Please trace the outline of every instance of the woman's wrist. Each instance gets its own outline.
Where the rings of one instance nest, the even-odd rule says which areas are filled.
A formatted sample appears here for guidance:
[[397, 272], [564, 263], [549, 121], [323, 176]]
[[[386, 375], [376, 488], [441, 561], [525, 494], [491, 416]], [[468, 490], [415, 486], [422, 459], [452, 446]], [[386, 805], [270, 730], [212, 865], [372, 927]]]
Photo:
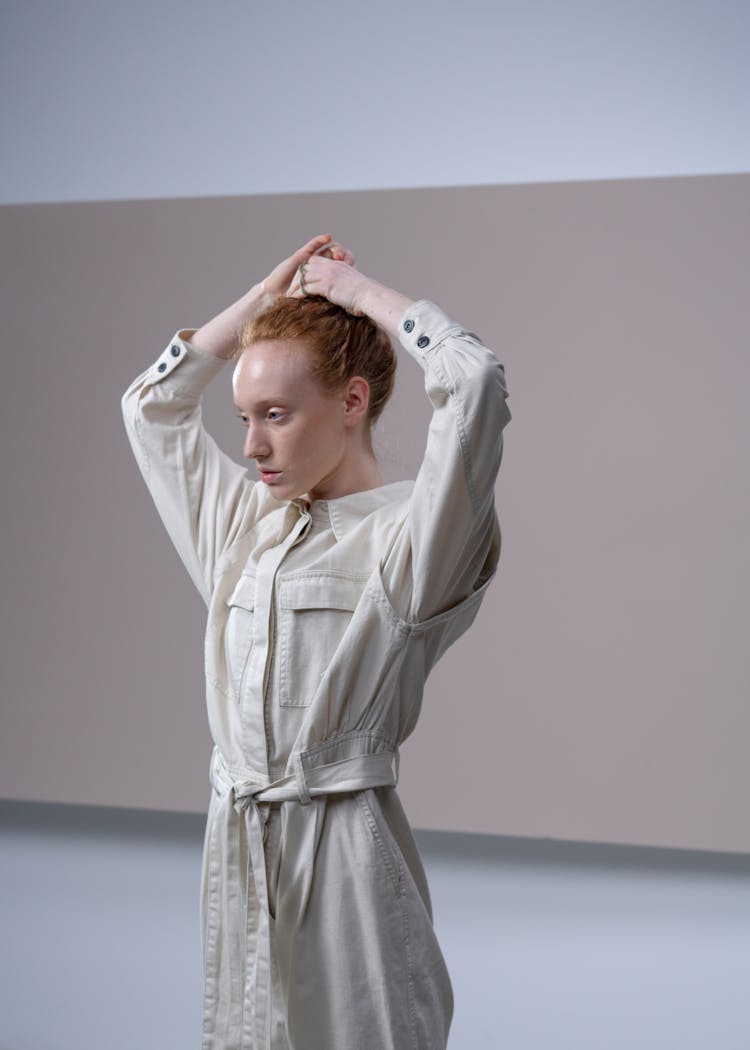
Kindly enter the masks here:
[[365, 314], [386, 331], [394, 338], [398, 339], [399, 333], [398, 327], [400, 319], [408, 308], [415, 300], [393, 289], [387, 287], [372, 279], [368, 278], [356, 298], [356, 305], [357, 311]]
[[235, 355], [238, 348], [241, 329], [249, 321], [272, 305], [275, 297], [265, 291], [264, 284], [260, 282], [227, 308], [196, 331], [190, 339], [190, 343], [200, 350], [228, 360]]

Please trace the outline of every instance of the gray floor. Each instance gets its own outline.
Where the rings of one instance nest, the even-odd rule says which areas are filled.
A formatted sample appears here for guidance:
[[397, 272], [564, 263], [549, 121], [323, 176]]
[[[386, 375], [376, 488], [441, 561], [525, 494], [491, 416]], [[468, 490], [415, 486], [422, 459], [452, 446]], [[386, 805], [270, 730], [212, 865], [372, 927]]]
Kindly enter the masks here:
[[[750, 857], [417, 831], [432, 891], [436, 925], [454, 983], [457, 1004], [449, 1049], [569, 1050], [747, 1050], [750, 1045]], [[0, 932], [0, 1050], [199, 1050], [201, 986], [198, 897], [203, 816], [7, 802], [0, 804]]]

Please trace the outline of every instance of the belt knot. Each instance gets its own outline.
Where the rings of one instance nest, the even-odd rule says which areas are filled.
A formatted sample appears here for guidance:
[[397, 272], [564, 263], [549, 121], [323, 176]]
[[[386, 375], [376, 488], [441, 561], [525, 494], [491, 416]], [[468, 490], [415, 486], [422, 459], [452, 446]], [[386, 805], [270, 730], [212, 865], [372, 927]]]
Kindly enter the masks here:
[[262, 836], [265, 843], [267, 836], [267, 821], [271, 806], [271, 802], [257, 802], [254, 797], [264, 790], [264, 785], [258, 784], [251, 781], [240, 781], [233, 784], [230, 789], [232, 796], [232, 804], [235, 811], [241, 815], [252, 803], [258, 813], [262, 827]]

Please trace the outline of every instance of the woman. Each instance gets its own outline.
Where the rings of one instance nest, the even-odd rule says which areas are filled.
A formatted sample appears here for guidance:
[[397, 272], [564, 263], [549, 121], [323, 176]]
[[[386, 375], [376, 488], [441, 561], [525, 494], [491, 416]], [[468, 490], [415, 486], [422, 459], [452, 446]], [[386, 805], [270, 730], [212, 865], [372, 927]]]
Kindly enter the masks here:
[[[445, 1047], [454, 1009], [451, 982], [434, 930], [428, 883], [397, 789], [399, 745], [416, 727], [426, 677], [440, 656], [472, 623], [498, 565], [501, 539], [493, 495], [509, 413], [503, 364], [482, 343], [427, 300], [415, 301], [359, 273], [350, 252], [324, 234], [302, 247], [204, 328], [178, 330], [157, 361], [133, 381], [121, 402], [132, 450], [165, 526], [208, 609], [205, 648], [208, 717], [214, 745], [210, 769], [211, 792], [203, 855], [201, 910], [204, 963], [203, 1050], [436, 1050]], [[384, 483], [372, 448], [370, 430], [390, 395], [395, 367], [391, 337], [422, 367], [433, 411], [424, 458], [416, 479]], [[231, 359], [236, 361], [232, 377], [234, 403], [246, 431], [244, 453], [261, 471], [258, 481], [219, 449], [201, 425], [201, 394]]]

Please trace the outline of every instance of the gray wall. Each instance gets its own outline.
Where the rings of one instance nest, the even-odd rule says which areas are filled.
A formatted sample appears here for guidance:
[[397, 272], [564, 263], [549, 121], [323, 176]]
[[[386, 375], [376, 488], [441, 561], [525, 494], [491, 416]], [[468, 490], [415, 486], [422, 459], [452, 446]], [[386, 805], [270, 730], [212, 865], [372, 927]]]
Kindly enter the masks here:
[[[402, 750], [400, 790], [413, 824], [427, 828], [740, 851], [750, 848], [747, 818], [750, 654], [744, 638], [750, 610], [747, 552], [750, 357], [746, 354], [745, 276], [750, 270], [750, 175], [600, 182], [151, 201], [8, 206], [0, 211], [1, 235], [15, 255], [3, 292], [19, 348], [5, 371], [15, 395], [5, 407], [1, 445], [10, 539], [2, 553], [6, 585], [1, 660], [5, 694], [16, 699], [4, 716], [0, 752], [0, 793], [7, 797], [200, 811], [206, 806], [209, 746], [201, 663], [205, 611], [164, 530], [130, 452], [119, 412], [119, 396], [180, 327], [197, 326], [239, 295], [308, 231], [331, 229], [358, 249], [362, 269], [415, 296], [427, 295], [487, 340], [505, 363], [513, 412], [496, 494], [504, 540], [500, 570], [474, 625], [431, 674], [419, 725]], [[396, 396], [382, 420], [376, 443], [388, 479], [416, 476], [430, 412], [421, 370], [401, 352]], [[228, 369], [212, 385], [204, 422], [230, 455], [243, 458]]]

